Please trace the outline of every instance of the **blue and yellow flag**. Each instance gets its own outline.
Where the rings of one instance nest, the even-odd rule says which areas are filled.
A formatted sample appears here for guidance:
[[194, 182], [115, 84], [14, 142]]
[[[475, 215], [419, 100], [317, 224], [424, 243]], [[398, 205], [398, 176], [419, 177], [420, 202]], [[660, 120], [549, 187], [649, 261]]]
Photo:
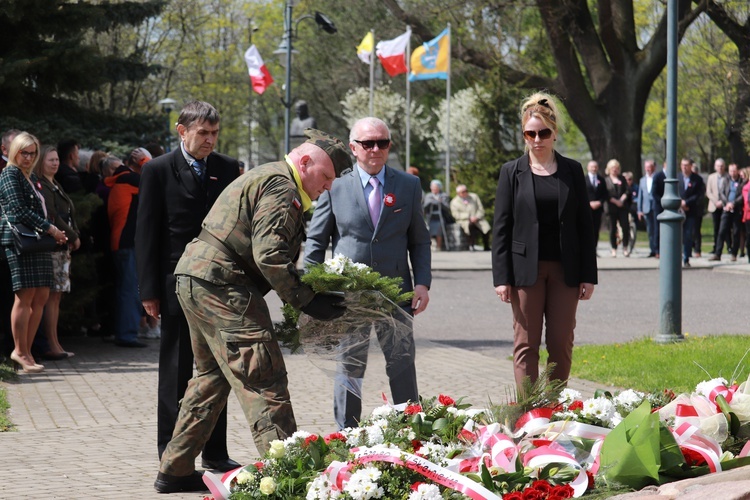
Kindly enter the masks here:
[[433, 79], [448, 79], [450, 48], [450, 41], [449, 28], [446, 28], [442, 33], [432, 40], [415, 49], [411, 56], [411, 71], [409, 77], [409, 81]]

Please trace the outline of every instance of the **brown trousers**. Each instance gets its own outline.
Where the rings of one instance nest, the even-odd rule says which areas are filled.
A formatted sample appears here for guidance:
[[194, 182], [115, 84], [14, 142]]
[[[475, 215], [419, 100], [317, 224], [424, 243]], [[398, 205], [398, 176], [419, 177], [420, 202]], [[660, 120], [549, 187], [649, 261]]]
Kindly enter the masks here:
[[539, 349], [541, 344], [543, 325], [546, 324], [546, 346], [549, 353], [548, 363], [556, 363], [549, 379], [566, 381], [569, 377], [572, 360], [576, 311], [579, 299], [579, 288], [566, 285], [562, 266], [560, 262], [540, 261], [538, 265], [538, 279], [534, 285], [523, 287], [512, 287], [510, 296], [514, 319], [514, 372], [516, 384], [520, 388], [525, 377], [529, 377], [532, 382], [537, 380], [539, 373]]

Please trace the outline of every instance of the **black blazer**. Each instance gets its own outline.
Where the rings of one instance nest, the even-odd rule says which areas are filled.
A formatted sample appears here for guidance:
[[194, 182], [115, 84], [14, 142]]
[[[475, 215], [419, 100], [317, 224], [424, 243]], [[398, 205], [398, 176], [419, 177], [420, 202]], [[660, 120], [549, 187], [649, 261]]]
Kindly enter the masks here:
[[[584, 177], [586, 185], [588, 198], [589, 201], [599, 201], [603, 204], [608, 200], [607, 189], [604, 178], [597, 173], [596, 176], [598, 182], [595, 187], [592, 183], [587, 172]], [[603, 206], [596, 210], [603, 210]]]
[[[503, 165], [501, 170], [496, 195], [493, 231], [493, 285], [530, 286], [537, 282], [539, 245], [537, 212], [533, 184], [532, 172], [529, 165], [529, 156], [527, 154]], [[555, 153], [558, 166], [560, 238], [561, 259], [566, 285], [576, 287], [581, 283], [597, 284], [597, 266], [595, 250], [593, 225], [582, 166], [577, 162]]]
[[153, 159], [144, 165], [141, 174], [135, 241], [136, 261], [140, 295], [142, 300], [160, 299], [163, 312], [178, 315], [180, 310], [175, 293], [174, 269], [187, 244], [200, 233], [202, 221], [224, 188], [239, 176], [239, 164], [237, 160], [218, 153], [211, 153], [207, 158], [206, 180], [203, 187], [195, 173], [185, 160], [180, 147], [174, 151]]
[[702, 214], [703, 202], [706, 191], [706, 186], [702, 177], [693, 171], [690, 176], [687, 189], [685, 188], [683, 175], [680, 171], [677, 176], [677, 182], [679, 197], [686, 202], [688, 209], [685, 213], [686, 217], [698, 217]]

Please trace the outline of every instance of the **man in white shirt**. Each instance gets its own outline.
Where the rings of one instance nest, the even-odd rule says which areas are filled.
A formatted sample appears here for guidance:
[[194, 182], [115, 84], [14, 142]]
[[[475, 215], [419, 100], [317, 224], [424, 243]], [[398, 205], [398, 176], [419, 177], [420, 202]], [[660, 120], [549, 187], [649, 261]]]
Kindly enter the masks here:
[[644, 160], [644, 176], [640, 179], [639, 186], [639, 190], [640, 194], [637, 200], [637, 209], [638, 219], [645, 221], [649, 242], [650, 253], [648, 257], [656, 257], [659, 252], [659, 246], [656, 227], [657, 223], [656, 219], [657, 213], [652, 193], [653, 181], [655, 170], [655, 161], [651, 159]]

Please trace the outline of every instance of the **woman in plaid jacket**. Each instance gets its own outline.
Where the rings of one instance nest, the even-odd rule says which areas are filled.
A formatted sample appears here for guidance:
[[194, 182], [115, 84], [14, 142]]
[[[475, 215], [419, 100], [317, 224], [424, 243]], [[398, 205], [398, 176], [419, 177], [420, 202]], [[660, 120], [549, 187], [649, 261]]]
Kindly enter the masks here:
[[39, 159], [40, 147], [38, 139], [30, 134], [23, 132], [15, 137], [10, 146], [8, 164], [0, 175], [0, 204], [3, 214], [3, 220], [0, 226], [0, 244], [10, 267], [15, 300], [11, 313], [12, 334], [15, 346], [10, 358], [27, 373], [38, 373], [43, 371], [43, 365], [36, 364], [31, 352], [31, 346], [40, 322], [44, 306], [47, 301], [53, 278], [50, 253], [18, 254], [13, 245], [13, 236], [10, 228], [11, 224], [22, 223], [39, 231], [45, 231], [51, 235], [61, 244], [67, 242], [66, 234], [48, 221], [46, 208], [40, 191], [42, 186], [32, 170]]

